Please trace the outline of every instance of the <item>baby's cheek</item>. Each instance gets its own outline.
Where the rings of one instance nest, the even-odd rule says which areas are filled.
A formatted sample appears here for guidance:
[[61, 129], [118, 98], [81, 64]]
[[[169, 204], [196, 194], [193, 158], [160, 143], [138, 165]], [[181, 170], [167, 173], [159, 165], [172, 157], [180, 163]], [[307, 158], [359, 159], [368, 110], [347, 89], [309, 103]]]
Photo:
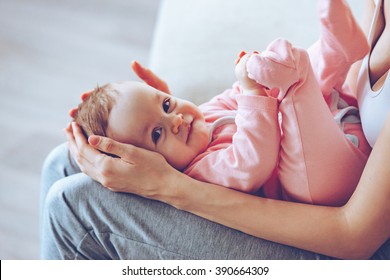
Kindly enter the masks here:
[[176, 145], [172, 145], [163, 152], [165, 153], [161, 153], [165, 158], [170, 165], [179, 170], [183, 169], [184, 168], [188, 165], [191, 160], [188, 155], [188, 148], [182, 145], [176, 143]]

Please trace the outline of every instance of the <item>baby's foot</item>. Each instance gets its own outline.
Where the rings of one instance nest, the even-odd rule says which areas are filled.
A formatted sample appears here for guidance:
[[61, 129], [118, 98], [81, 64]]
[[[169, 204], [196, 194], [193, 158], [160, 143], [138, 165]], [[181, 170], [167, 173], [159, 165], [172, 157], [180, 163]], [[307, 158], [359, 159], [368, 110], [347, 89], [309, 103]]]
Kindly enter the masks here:
[[258, 83], [270, 89], [270, 92], [277, 95], [276, 97], [280, 102], [285, 96], [291, 87], [299, 81], [305, 74], [310, 66], [309, 59], [306, 51], [298, 49], [292, 47], [291, 43], [283, 39], [277, 39], [270, 44], [265, 51], [260, 54], [255, 54], [251, 56], [247, 63], [247, 69], [249, 78], [253, 79]]
[[339, 51], [343, 53], [347, 63], [353, 64], [352, 63], [364, 57], [368, 52], [370, 48], [365, 34], [356, 21], [350, 8], [344, 0], [320, 0], [318, 4], [318, 12], [320, 20], [322, 41], [330, 46], [330, 48], [334, 48], [338, 47]]

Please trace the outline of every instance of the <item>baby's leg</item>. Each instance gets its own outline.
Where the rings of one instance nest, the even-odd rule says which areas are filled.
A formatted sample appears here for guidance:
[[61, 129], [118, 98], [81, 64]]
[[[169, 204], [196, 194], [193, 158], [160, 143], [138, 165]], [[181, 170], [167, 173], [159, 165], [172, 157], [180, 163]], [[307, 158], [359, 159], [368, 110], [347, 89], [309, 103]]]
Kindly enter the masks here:
[[320, 0], [318, 3], [318, 13], [320, 20], [320, 24], [321, 32], [319, 40], [312, 46], [308, 50], [313, 70], [325, 99], [328, 99], [333, 88], [340, 92], [344, 83], [350, 67], [353, 63], [363, 58], [369, 50], [369, 45], [364, 33], [355, 19], [347, 3], [343, 0]]
[[[278, 98], [281, 102], [279, 107], [282, 115], [282, 132], [279, 171], [279, 176], [286, 199], [303, 202], [328, 205], [341, 205], [347, 201], [355, 189], [368, 156], [356, 147], [346, 137], [334, 120], [332, 114], [322, 96], [320, 88], [312, 70], [308, 54], [305, 50], [294, 48], [287, 42], [283, 40], [278, 40], [271, 43], [266, 52], [252, 56], [247, 63], [248, 73], [259, 83], [270, 88], [278, 87], [277, 83], [281, 84]], [[365, 139], [359, 139], [360, 145], [366, 146]]]

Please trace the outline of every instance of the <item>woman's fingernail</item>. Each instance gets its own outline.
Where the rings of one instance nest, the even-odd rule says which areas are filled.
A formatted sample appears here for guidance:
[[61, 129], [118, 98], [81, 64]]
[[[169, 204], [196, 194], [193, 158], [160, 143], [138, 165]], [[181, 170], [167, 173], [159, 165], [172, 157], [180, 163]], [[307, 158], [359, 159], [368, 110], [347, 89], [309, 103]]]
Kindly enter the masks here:
[[94, 146], [98, 145], [100, 141], [100, 137], [93, 135], [91, 135], [88, 140], [89, 143]]
[[235, 60], [235, 64], [238, 64], [243, 56], [247, 54], [246, 53], [245, 51], [241, 51], [238, 56], [239, 57]]
[[69, 115], [73, 118], [75, 118], [77, 114], [77, 108], [73, 108], [69, 110]]
[[90, 92], [86, 92], [82, 94], [81, 95], [81, 99], [83, 102], [87, 99], [90, 94]]

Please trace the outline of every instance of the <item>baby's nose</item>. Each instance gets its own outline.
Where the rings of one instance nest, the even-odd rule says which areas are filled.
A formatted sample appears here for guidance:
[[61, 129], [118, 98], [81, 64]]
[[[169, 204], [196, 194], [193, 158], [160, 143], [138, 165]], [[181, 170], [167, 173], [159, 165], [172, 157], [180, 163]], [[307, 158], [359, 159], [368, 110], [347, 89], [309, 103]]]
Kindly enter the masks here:
[[179, 113], [179, 114], [174, 115], [172, 119], [172, 132], [175, 134], [177, 134], [179, 131], [180, 124], [181, 126], [183, 122], [183, 114]]

